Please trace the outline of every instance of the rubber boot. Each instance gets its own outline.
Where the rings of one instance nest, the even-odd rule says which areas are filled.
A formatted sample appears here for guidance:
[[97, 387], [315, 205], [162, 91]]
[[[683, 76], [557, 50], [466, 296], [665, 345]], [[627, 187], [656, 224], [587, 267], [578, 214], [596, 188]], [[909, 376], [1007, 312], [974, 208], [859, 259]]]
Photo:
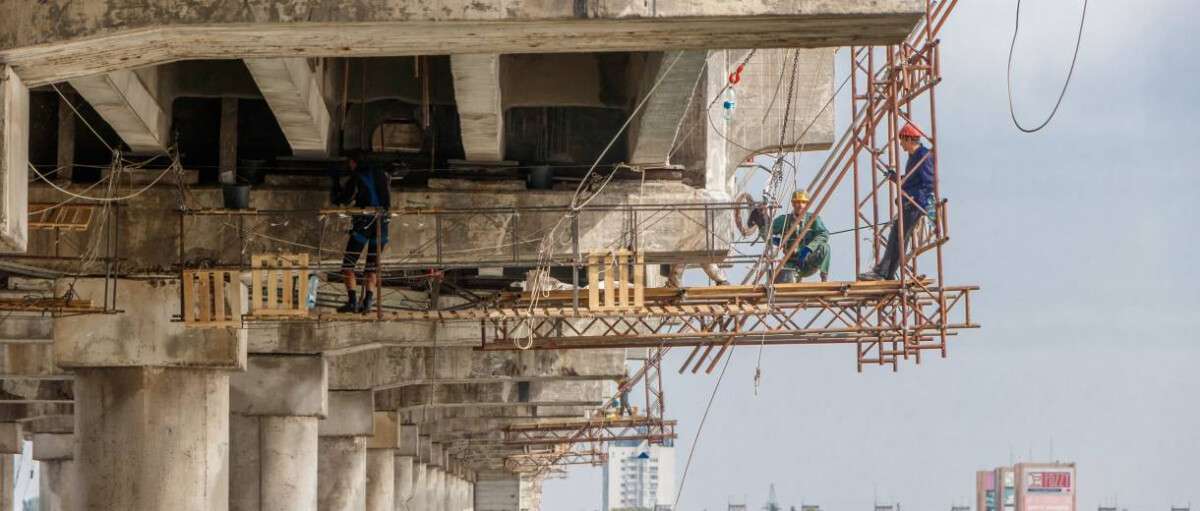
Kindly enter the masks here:
[[348, 313], [357, 312], [358, 306], [355, 290], [348, 290], [348, 294], [347, 303], [337, 309], [337, 313]]

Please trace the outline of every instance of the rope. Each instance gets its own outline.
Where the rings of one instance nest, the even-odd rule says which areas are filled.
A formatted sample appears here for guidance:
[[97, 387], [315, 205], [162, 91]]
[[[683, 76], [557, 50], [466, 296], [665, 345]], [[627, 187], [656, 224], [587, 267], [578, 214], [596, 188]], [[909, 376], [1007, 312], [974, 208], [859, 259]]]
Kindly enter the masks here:
[[56, 83], [50, 83], [51, 86], [57, 93], [63, 101], [85, 125], [102, 144], [111, 152], [115, 153], [116, 151], [113, 145], [108, 143], [98, 132], [86, 118], [78, 111], [70, 100], [59, 88]]
[[698, 425], [698, 428], [693, 438], [692, 444], [681, 477], [679, 487], [676, 492], [672, 509], [678, 509], [678, 503], [683, 491], [696, 449], [699, 444], [699, 439], [724, 376], [737, 346], [735, 342], [732, 345], [712, 390], [704, 412]]
[[1041, 130], [1047, 126], [1055, 116], [1061, 105], [1069, 86], [1075, 69], [1081, 43], [1088, 5], [1088, 0], [1084, 0], [1072, 60], [1065, 81], [1055, 104], [1047, 118], [1040, 124], [1032, 128], [1028, 128], [1019, 121], [1015, 112], [1012, 88], [1012, 73], [1015, 45], [1019, 34], [1020, 20], [1021, 0], [1017, 0], [1013, 34], [1009, 52], [1007, 70], [1007, 90], [1010, 115], [1015, 127], [1023, 133], [1033, 133]]

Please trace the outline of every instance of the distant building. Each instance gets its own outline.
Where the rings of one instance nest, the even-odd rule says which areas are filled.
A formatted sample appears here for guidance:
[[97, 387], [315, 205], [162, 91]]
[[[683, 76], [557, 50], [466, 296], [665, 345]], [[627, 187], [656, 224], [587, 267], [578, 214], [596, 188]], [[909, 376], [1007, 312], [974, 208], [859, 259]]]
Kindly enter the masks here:
[[[988, 471], [980, 471], [976, 473], [976, 485], [977, 489], [976, 506], [977, 511], [1076, 511], [1076, 479], [1075, 465], [1071, 463], [1019, 463], [1013, 467], [1001, 467]], [[1102, 508], [1098, 511], [1108, 511]]]
[[647, 442], [634, 440], [610, 442], [608, 450], [608, 460], [603, 471], [603, 511], [611, 511], [623, 509], [659, 511], [671, 511], [674, 499], [675, 455], [673, 444], [653, 445]]

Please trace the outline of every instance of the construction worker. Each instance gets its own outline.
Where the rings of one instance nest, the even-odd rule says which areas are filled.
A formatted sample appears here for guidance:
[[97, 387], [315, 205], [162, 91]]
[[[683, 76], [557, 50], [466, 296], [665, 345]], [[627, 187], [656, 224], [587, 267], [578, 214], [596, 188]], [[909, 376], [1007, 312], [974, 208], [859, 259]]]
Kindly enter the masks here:
[[[907, 243], [916, 227], [919, 219], [929, 211], [933, 204], [934, 166], [931, 151], [920, 142], [924, 134], [914, 125], [908, 122], [899, 133], [899, 144], [908, 155], [904, 174], [900, 179], [903, 222], [903, 241], [898, 234], [901, 225], [893, 218], [884, 255], [873, 269], [858, 276], [858, 281], [893, 280], [900, 263], [900, 252], [903, 244]], [[895, 171], [887, 173], [890, 179], [896, 179]]]
[[622, 416], [632, 416], [632, 411], [629, 396], [630, 388], [625, 388], [629, 381], [628, 371], [620, 380], [618, 384], [619, 398], [619, 414]]
[[[360, 152], [349, 156], [347, 163], [351, 176], [344, 182], [336, 175], [332, 177], [331, 201], [336, 205], [352, 204], [357, 208], [377, 208], [383, 211], [379, 214], [356, 214], [351, 216], [351, 225], [341, 268], [348, 296], [346, 304], [336, 310], [341, 313], [368, 311], [372, 307], [374, 298], [373, 290], [379, 290], [379, 259], [381, 251], [387, 246], [389, 232], [390, 178], [386, 173], [367, 163]], [[355, 271], [358, 259], [365, 247], [368, 253], [365, 268], [365, 279], [366, 283], [361, 302], [357, 300]]]
[[[770, 231], [772, 244], [790, 247], [799, 231], [812, 217], [812, 223], [792, 258], [785, 262], [785, 266], [776, 279], [776, 283], [795, 283], [819, 271], [821, 282], [827, 281], [831, 254], [828, 242], [830, 234], [819, 216], [814, 217], [813, 213], [807, 212], [800, 214], [811, 200], [805, 190], [797, 190], [792, 197], [793, 213], [780, 215], [774, 219]], [[780, 240], [794, 225], [797, 232], [790, 233], [785, 243]]]

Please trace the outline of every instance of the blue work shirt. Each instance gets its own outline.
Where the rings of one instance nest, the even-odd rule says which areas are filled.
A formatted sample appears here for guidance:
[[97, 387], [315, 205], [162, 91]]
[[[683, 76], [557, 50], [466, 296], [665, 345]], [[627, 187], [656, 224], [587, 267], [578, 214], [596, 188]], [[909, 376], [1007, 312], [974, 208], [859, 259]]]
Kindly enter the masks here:
[[923, 145], [919, 145], [915, 151], [909, 155], [906, 165], [906, 169], [902, 189], [907, 195], [911, 196], [916, 203], [924, 207], [932, 202], [934, 189], [934, 165], [932, 156], [929, 149]]

